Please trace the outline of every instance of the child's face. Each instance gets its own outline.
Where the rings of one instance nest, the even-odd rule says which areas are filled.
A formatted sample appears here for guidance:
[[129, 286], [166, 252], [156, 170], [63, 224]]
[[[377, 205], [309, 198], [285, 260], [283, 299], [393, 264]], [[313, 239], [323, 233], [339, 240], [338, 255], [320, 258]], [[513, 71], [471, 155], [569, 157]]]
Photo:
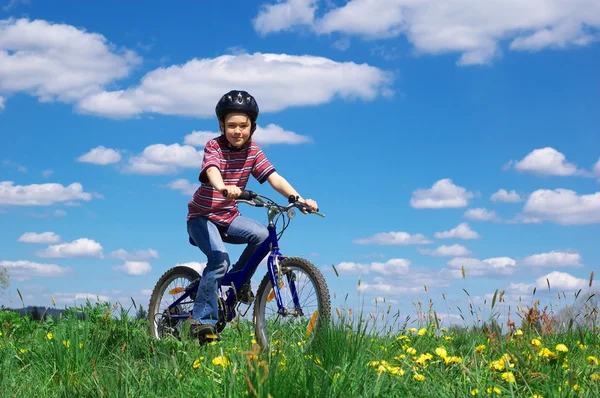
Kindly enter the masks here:
[[225, 135], [230, 144], [236, 147], [240, 147], [245, 144], [250, 136], [251, 128], [251, 119], [244, 113], [229, 113], [225, 118], [222, 127], [225, 131]]

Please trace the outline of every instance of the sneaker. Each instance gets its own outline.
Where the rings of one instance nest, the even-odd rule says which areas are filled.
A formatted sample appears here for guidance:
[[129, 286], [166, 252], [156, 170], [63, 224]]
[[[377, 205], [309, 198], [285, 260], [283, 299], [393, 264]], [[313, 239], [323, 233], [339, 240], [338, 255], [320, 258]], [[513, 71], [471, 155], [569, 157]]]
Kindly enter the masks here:
[[238, 292], [238, 301], [245, 304], [251, 304], [254, 300], [255, 297], [253, 293], [251, 288], [251, 284], [249, 282], [245, 284], [244, 284]]
[[197, 338], [201, 345], [211, 342], [216, 341], [221, 341], [219, 334], [216, 330], [215, 327], [209, 324], [201, 324], [195, 321], [190, 325], [190, 332], [193, 338]]

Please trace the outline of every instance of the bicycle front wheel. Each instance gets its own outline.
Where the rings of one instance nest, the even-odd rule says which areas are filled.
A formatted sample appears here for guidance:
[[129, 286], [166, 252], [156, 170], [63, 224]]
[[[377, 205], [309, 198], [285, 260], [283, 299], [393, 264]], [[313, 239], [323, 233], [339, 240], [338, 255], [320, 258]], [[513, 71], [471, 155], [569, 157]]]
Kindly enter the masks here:
[[[288, 345], [301, 346], [311, 343], [322, 327], [329, 321], [331, 309], [329, 290], [322, 274], [312, 263], [302, 258], [290, 257], [280, 263], [282, 273], [279, 277], [278, 284], [285, 311], [283, 315], [279, 310], [272, 285], [268, 272], [264, 277], [257, 291], [254, 307], [254, 323], [256, 340], [263, 349], [275, 349]], [[298, 299], [299, 307], [295, 306], [293, 292], [295, 292]]]

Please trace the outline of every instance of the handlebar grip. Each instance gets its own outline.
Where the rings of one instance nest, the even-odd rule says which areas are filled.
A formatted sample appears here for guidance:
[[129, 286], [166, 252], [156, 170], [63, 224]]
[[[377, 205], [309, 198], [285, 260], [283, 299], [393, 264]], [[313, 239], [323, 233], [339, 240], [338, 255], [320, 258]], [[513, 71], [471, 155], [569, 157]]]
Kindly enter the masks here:
[[[254, 192], [250, 190], [243, 190], [241, 194], [237, 199], [240, 200], [250, 200], [257, 196], [258, 195]], [[227, 198], [228, 194], [227, 190], [220, 191], [225, 198], [226, 196]]]

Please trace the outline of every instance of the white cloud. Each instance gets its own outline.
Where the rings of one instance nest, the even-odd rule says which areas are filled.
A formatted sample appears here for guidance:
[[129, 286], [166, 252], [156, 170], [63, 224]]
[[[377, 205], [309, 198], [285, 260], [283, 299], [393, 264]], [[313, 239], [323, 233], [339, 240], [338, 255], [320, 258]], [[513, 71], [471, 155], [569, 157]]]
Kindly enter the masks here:
[[410, 203], [413, 208], [458, 208], [467, 206], [469, 199], [474, 196], [472, 192], [468, 192], [465, 188], [455, 185], [451, 179], [446, 178], [435, 182], [430, 189], [418, 189], [413, 191]]
[[53, 173], [53, 171], [51, 170], [45, 170], [42, 172], [42, 176], [46, 178], [52, 175]]
[[103, 247], [96, 241], [86, 238], [80, 238], [70, 242], [56, 245], [52, 245], [45, 249], [36, 252], [37, 257], [50, 258], [60, 258], [83, 257], [103, 257], [102, 250], [103, 252]]
[[372, 282], [361, 281], [358, 291], [367, 294], [389, 297], [410, 294], [416, 294], [424, 292], [424, 286], [428, 288], [445, 287], [449, 286], [448, 279], [438, 272], [422, 271], [413, 268], [410, 273], [393, 275], [387, 275], [375, 278]]
[[187, 262], [185, 263], [178, 263], [174, 266], [183, 266], [191, 268], [195, 270], [196, 270], [201, 276], [203, 271], [207, 264], [206, 262], [201, 262], [203, 263], [197, 262]]
[[494, 202], [498, 202], [517, 203], [522, 201], [522, 199], [518, 193], [514, 190], [508, 191], [504, 189], [501, 189], [491, 195], [490, 199]]
[[509, 257], [499, 257], [480, 260], [475, 258], [465, 257], [452, 258], [447, 264], [451, 269], [451, 275], [457, 278], [461, 278], [462, 267], [464, 267], [467, 278], [470, 276], [476, 276], [513, 275], [517, 270], [517, 264], [515, 260]]
[[[300, 144], [313, 142], [311, 138], [307, 136], [300, 135], [294, 132], [286, 130], [278, 125], [270, 123], [265, 127], [258, 125], [256, 130], [251, 139], [262, 146], [265, 146], [275, 144]], [[194, 131], [184, 137], [184, 144], [199, 147], [204, 147], [207, 142], [211, 139], [220, 136], [221, 133], [206, 131]]]
[[549, 48], [559, 49], [584, 46], [597, 39], [594, 30], [600, 28], [600, 7], [596, 0], [534, 0], [526, 2], [514, 0], [495, 0], [483, 2], [476, 0], [449, 1], [441, 0], [351, 0], [340, 6], [325, 10], [322, 18], [315, 18], [315, 1], [287, 0], [261, 9], [255, 23], [255, 29], [263, 34], [287, 30], [300, 26], [307, 26], [316, 34], [328, 35], [332, 33], [340, 33], [362, 37], [368, 40], [393, 38], [403, 35], [415, 48], [416, 54], [436, 54], [452, 52], [461, 53], [458, 65], [481, 64], [489, 63], [501, 54], [500, 42], [508, 42], [510, 51], [533, 51]]
[[523, 258], [523, 264], [535, 267], [582, 267], [580, 254], [575, 252], [557, 251], [553, 250], [552, 252], [536, 254]]
[[352, 262], [341, 262], [335, 266], [336, 270], [341, 274], [354, 274], [359, 273], [366, 274], [372, 272], [379, 273], [387, 276], [394, 275], [405, 275], [409, 272], [410, 260], [399, 258], [394, 258], [384, 262], [372, 262], [367, 264]]
[[517, 283], [511, 282], [509, 286], [508, 286], [506, 290], [511, 293], [520, 294], [532, 294], [535, 284]]
[[0, 96], [0, 112], [2, 112], [4, 110], [5, 106], [5, 99], [6, 101], [5, 97]]
[[536, 281], [536, 287], [539, 289], [548, 289], [548, 281], [550, 284], [550, 289], [555, 292], [560, 291], [573, 291], [581, 289], [584, 289], [589, 286], [589, 281], [584, 279], [575, 277], [567, 273], [556, 271], [554, 271], [546, 275], [539, 277]]
[[382, 281], [378, 281], [377, 283], [362, 282], [358, 288], [359, 292], [362, 292], [366, 294], [387, 295], [392, 296], [404, 295], [413, 294], [413, 295], [423, 291], [424, 288], [423, 285], [419, 286], [404, 286], [393, 283], [387, 283]]
[[74, 293], [57, 292], [52, 294], [57, 304], [70, 305], [78, 305], [83, 303], [89, 300], [92, 304], [99, 300], [103, 302], [109, 302], [109, 297], [105, 295], [99, 295], [91, 293], [80, 292]]
[[116, 258], [124, 260], [134, 260], [139, 261], [159, 258], [158, 252], [154, 249], [149, 249], [143, 250], [137, 250], [132, 253], [130, 253], [123, 249], [119, 249], [114, 251], [110, 253], [109, 257]]
[[0, 184], [0, 205], [29, 206], [48, 206], [59, 202], [63, 202], [75, 200], [83, 200], [87, 201], [91, 200], [92, 194], [83, 191], [83, 186], [79, 183], [73, 183], [66, 187], [57, 183], [33, 184], [24, 186], [18, 185], [16, 187], [12, 181], [2, 181]]
[[593, 169], [595, 175], [600, 179], [600, 157], [599, 159], [595, 165]]
[[0, 89], [5, 93], [25, 92], [38, 97], [43, 103], [56, 100], [68, 103], [75, 102], [87, 96], [101, 92], [103, 87], [121, 78], [128, 76], [133, 67], [139, 64], [141, 60], [133, 51], [119, 50], [102, 35], [88, 32], [70, 25], [62, 24], [55, 24], [42, 20], [15, 19], [12, 18], [0, 21], [0, 65], [4, 65], [0, 72]]
[[[248, 54], [223, 55], [216, 58], [193, 59], [183, 64], [153, 70], [144, 76], [139, 85], [123, 90], [105, 92], [87, 97], [80, 102], [79, 107], [82, 111], [113, 117], [130, 117], [146, 112], [170, 115], [205, 117], [214, 117], [214, 108], [219, 98], [233, 87], [242, 87], [256, 97], [262, 112], [276, 112], [290, 107], [316, 105], [330, 102], [335, 98], [372, 100], [381, 95], [391, 95], [390, 84], [393, 78], [391, 74], [369, 65], [350, 62], [337, 62], [327, 58], [307, 55], [269, 54], [255, 53]], [[241, 74], [239, 65], [245, 65]]]
[[396, 245], [426, 244], [432, 243], [431, 241], [422, 234], [417, 234], [411, 235], [406, 232], [398, 232], [392, 231], [390, 232], [381, 232], [366, 238], [355, 239], [353, 242], [356, 244]]
[[525, 204], [523, 209], [525, 216], [542, 221], [549, 221], [564, 225], [589, 224], [600, 223], [600, 192], [589, 194], [579, 195], [574, 191], [566, 189], [557, 189], [553, 190], [543, 189], [539, 189], [530, 194]]
[[467, 210], [464, 214], [465, 217], [472, 220], [487, 221], [499, 221], [500, 219], [494, 211], [487, 210], [486, 208], [474, 208]]
[[46, 264], [20, 260], [18, 261], [0, 261], [0, 267], [6, 267], [8, 270], [10, 279], [14, 279], [20, 281], [28, 280], [34, 277], [53, 277], [64, 276], [70, 273], [70, 268], [61, 267], [55, 264]]
[[287, 30], [296, 25], [309, 25], [313, 23], [317, 0], [287, 0], [276, 4], [268, 5], [262, 5], [259, 13], [253, 21], [253, 26], [257, 32], [264, 35], [269, 33]]
[[107, 165], [119, 162], [121, 159], [121, 154], [114, 149], [106, 148], [103, 146], [99, 146], [92, 149], [85, 154], [80, 156], [77, 160], [80, 162], [84, 162], [89, 163], [100, 165]]
[[471, 251], [465, 247], [461, 245], [457, 244], [451, 245], [442, 245], [434, 249], [418, 249], [423, 254], [430, 255], [438, 257], [462, 257], [470, 255]]
[[126, 274], [136, 276], [147, 274], [151, 271], [151, 267], [149, 263], [144, 261], [125, 261], [124, 265], [112, 267], [113, 269], [121, 271]]
[[458, 225], [454, 228], [448, 231], [438, 232], [434, 234], [435, 238], [442, 239], [454, 238], [459, 239], [479, 239], [480, 235], [475, 231], [471, 229], [468, 223], [463, 222]]
[[192, 146], [175, 143], [170, 145], [160, 144], [154, 144], [146, 147], [141, 154], [131, 157], [124, 169], [125, 172], [135, 174], [157, 175], [174, 173], [183, 168], [200, 168], [203, 160], [203, 150], [198, 151]]
[[179, 190], [182, 194], [187, 196], [192, 195], [195, 193], [199, 185], [195, 185], [189, 182], [188, 180], [184, 179], [178, 179], [171, 182], [167, 185], [170, 188], [174, 190]]
[[40, 233], [30, 232], [26, 232], [19, 237], [18, 242], [27, 243], [37, 243], [46, 244], [59, 242], [61, 238], [60, 236], [53, 232], [46, 232]]
[[579, 170], [575, 164], [566, 162], [566, 158], [564, 155], [553, 148], [549, 147], [543, 147], [545, 148], [536, 149], [531, 152], [520, 161], [519, 161], [514, 164], [514, 168], [519, 171], [528, 172], [539, 175], [556, 176], [572, 176], [586, 173], [583, 170]]

